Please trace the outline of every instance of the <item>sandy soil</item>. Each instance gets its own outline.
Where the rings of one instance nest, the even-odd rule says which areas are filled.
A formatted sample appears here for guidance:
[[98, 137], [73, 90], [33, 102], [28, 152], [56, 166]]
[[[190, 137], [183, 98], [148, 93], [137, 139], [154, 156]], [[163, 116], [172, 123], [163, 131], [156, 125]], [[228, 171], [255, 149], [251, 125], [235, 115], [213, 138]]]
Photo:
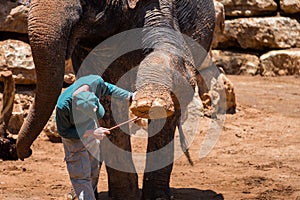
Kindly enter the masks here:
[[[174, 199], [181, 200], [211, 200], [215, 199], [238, 200], [275, 200], [279, 199], [286, 200], [300, 200], [300, 194], [300, 84], [300, 77], [283, 77], [271, 78], [236, 76], [229, 76], [230, 80], [234, 82], [238, 106], [236, 115], [226, 115], [226, 121], [221, 135], [215, 147], [206, 158], [199, 159], [199, 149], [203, 141], [207, 127], [203, 126], [197, 135], [191, 146], [191, 155], [195, 166], [190, 166], [185, 157], [181, 156], [175, 163], [171, 180], [171, 186], [174, 193]], [[0, 161], [0, 199], [7, 200], [32, 199], [64, 199], [70, 185], [63, 157], [62, 143], [51, 143], [43, 133], [33, 144], [33, 156], [24, 161]], [[100, 199], [107, 199], [107, 177], [104, 169], [102, 169], [99, 184]], [[139, 183], [141, 188], [142, 174], [139, 174]], [[204, 118], [203, 123], [209, 120]]]

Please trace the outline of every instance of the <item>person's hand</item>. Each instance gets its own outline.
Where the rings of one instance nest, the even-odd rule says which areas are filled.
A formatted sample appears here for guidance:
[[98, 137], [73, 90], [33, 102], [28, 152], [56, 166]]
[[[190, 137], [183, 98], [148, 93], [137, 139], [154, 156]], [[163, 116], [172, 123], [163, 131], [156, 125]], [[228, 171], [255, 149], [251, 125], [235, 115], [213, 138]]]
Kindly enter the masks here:
[[132, 100], [135, 100], [136, 94], [138, 92], [135, 91], [132, 96]]
[[97, 139], [102, 140], [106, 135], [110, 134], [110, 133], [109, 129], [101, 127], [100, 127], [96, 129], [95, 129], [93, 133], [93, 136]]
[[129, 99], [128, 99], [131, 104], [134, 99], [135, 101], [135, 98], [136, 92], [132, 93], [132, 91], [129, 96]]
[[84, 137], [88, 137], [91, 136], [99, 140], [102, 140], [106, 135], [110, 134], [110, 133], [109, 129], [102, 127], [100, 127], [94, 130], [89, 130], [85, 132]]

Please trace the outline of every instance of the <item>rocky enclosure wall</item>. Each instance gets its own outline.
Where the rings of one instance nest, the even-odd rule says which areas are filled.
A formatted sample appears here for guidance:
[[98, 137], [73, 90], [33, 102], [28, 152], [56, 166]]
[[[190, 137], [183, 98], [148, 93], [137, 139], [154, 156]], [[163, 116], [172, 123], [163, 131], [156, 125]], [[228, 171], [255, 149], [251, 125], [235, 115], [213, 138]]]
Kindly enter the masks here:
[[225, 22], [223, 31], [216, 33], [216, 37], [213, 45], [212, 58], [217, 66], [222, 67], [227, 74], [245, 74], [269, 76], [300, 74], [300, 0], [215, 0], [222, 3], [224, 7]]

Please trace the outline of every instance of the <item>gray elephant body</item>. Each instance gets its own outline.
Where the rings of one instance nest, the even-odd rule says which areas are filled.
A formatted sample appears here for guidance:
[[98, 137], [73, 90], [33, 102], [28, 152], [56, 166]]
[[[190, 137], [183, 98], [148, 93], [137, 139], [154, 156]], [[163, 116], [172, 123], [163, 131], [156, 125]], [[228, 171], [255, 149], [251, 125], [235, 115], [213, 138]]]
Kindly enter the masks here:
[[[142, 42], [146, 44], [155, 43], [155, 48], [150, 51], [136, 51], [125, 55], [112, 64], [102, 75], [105, 80], [112, 83], [116, 83], [122, 75], [134, 67], [139, 65], [140, 69], [150, 69], [144, 66], [151, 64], [153, 60], [160, 60], [157, 52], [166, 52], [169, 64], [173, 69], [178, 69], [189, 82], [191, 77], [186, 72], [187, 65], [184, 59], [165, 51], [170, 47], [175, 49], [186, 44], [182, 41], [177, 41], [170, 35], [150, 31], [156, 28], [165, 28], [186, 34], [196, 41], [208, 52], [211, 44], [215, 22], [214, 6], [212, 0], [175, 0], [171, 1], [163, 0], [112, 0], [108, 1], [86, 0], [55, 0], [51, 1], [41, 0], [32, 0], [29, 15], [29, 37], [37, 73], [37, 84], [35, 100], [28, 116], [20, 131], [17, 143], [18, 158], [23, 159], [31, 155], [30, 147], [48, 120], [54, 108], [62, 87], [63, 80], [65, 59], [71, 58], [77, 72], [84, 59], [93, 48], [106, 39], [120, 32], [135, 28], [149, 28], [150, 32], [145, 35]], [[171, 164], [157, 170], [149, 171], [144, 175], [142, 199], [153, 199], [160, 198], [169, 199], [171, 195], [169, 185], [173, 156], [174, 147], [171, 145], [167, 150], [160, 154], [161, 158], [171, 159]], [[174, 138], [174, 132], [180, 118], [180, 108], [176, 105], [174, 113], [165, 120], [153, 119], [149, 127], [148, 152], [156, 151], [170, 143]], [[138, 191], [137, 174], [133, 172], [124, 172], [107, 166], [109, 181], [109, 195], [115, 199], [135, 199], [139, 196]], [[129, 136], [120, 129], [116, 129], [109, 139], [112, 143], [129, 152], [131, 151], [130, 140]], [[118, 160], [122, 164], [134, 169], [131, 156], [122, 159], [116, 155], [110, 155], [105, 143], [102, 148], [104, 160], [108, 163], [112, 160]], [[129, 84], [147, 82], [147, 77], [142, 70], [137, 72], [137, 80], [128, 80]], [[108, 111], [103, 119], [103, 126], [109, 127], [117, 124]], [[155, 92], [145, 88], [142, 83], [143, 87], [137, 87], [137, 98], [139, 93], [150, 94], [155, 98]], [[146, 169], [151, 167], [151, 163], [161, 161], [157, 158], [149, 156], [147, 160]], [[106, 109], [110, 109], [110, 99], [102, 99]], [[123, 105], [118, 108], [123, 113], [127, 112]], [[164, 127], [157, 133], [157, 126]], [[120, 119], [126, 120], [126, 117]]]

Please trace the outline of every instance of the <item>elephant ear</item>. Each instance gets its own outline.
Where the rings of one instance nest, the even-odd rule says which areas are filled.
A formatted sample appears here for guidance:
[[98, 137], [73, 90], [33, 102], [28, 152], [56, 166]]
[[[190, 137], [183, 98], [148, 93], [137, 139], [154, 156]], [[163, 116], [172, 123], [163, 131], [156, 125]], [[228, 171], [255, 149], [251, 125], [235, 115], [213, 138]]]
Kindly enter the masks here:
[[134, 9], [135, 8], [137, 3], [138, 3], [139, 0], [127, 0], [128, 4], [128, 6], [132, 9]]

